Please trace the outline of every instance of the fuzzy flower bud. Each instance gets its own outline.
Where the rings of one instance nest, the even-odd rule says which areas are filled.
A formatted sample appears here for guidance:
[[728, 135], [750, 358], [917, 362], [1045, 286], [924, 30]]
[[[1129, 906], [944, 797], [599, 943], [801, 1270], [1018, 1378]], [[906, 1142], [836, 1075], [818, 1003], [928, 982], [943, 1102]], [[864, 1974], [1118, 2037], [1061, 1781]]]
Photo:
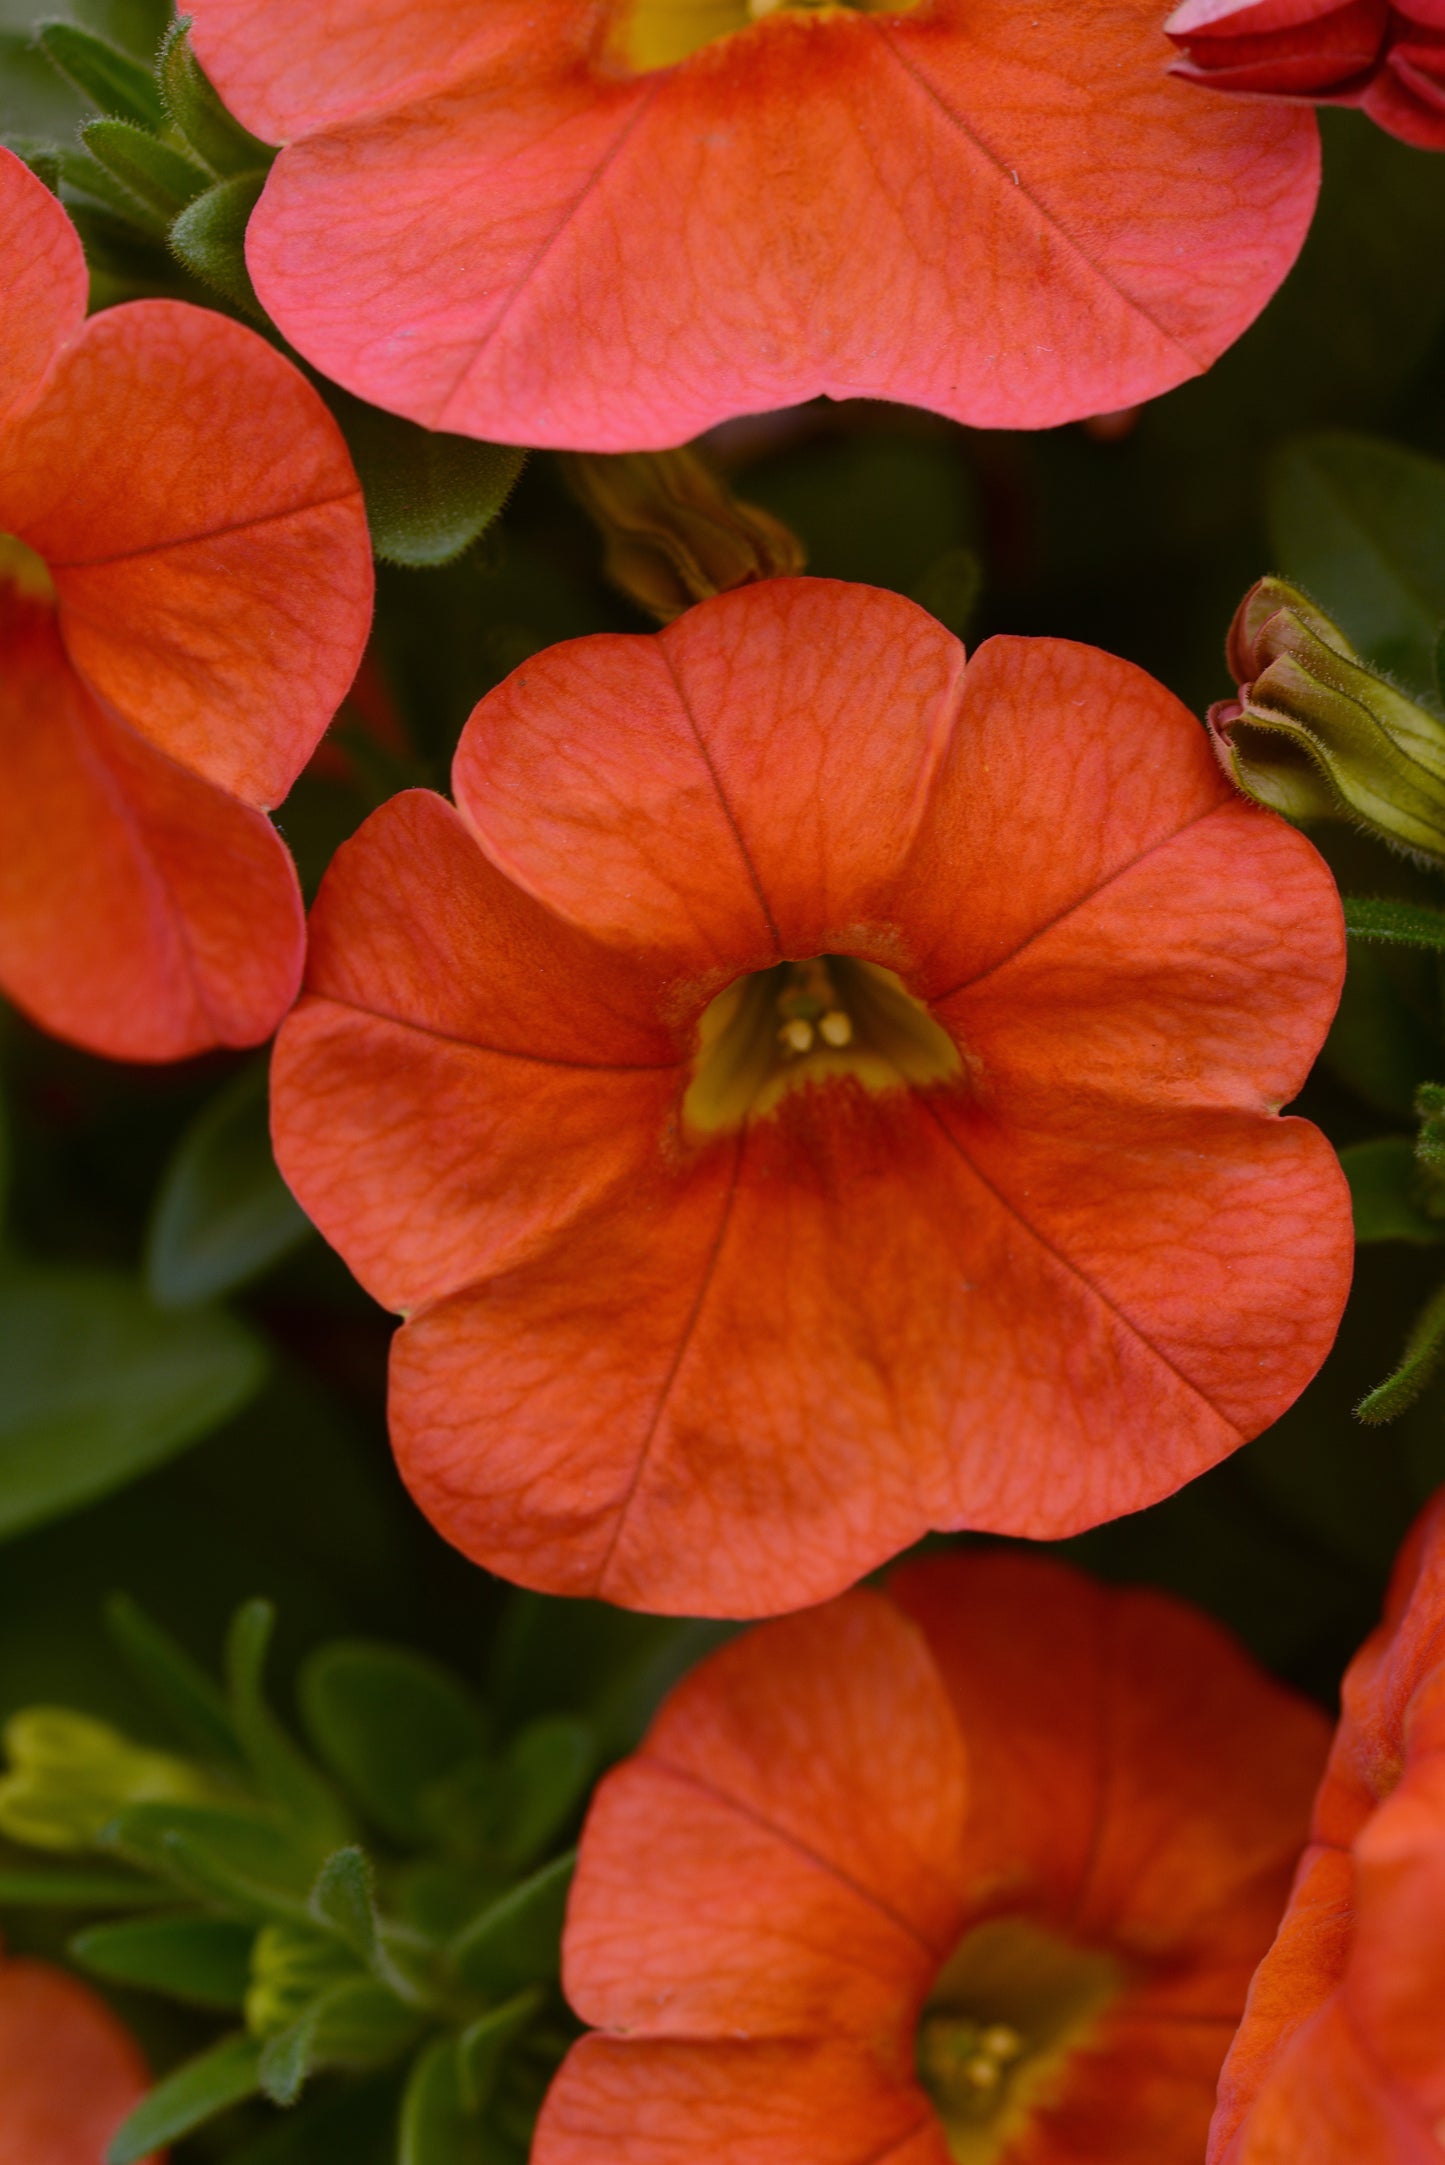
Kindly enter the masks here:
[[105, 1826], [124, 1806], [144, 1802], [204, 1802], [214, 1797], [214, 1789], [200, 1769], [177, 1757], [134, 1745], [107, 1724], [65, 1709], [35, 1708], [17, 1713], [4, 1728], [3, 1742], [10, 1770], [0, 1777], [0, 1833], [20, 1844], [56, 1851], [82, 1851], [92, 1846]]
[[807, 560], [801, 543], [784, 524], [759, 507], [739, 501], [696, 451], [681, 449], [664, 452], [620, 455], [569, 454], [562, 462], [571, 488], [605, 537], [605, 574], [623, 593], [662, 623], [669, 622], [694, 603], [757, 580], [801, 573]]
[[1295, 820], [1350, 819], [1400, 850], [1445, 863], [1445, 722], [1364, 665], [1343, 633], [1297, 589], [1278, 579], [1264, 579], [1244, 599], [1230, 629], [1227, 652], [1239, 695], [1212, 707], [1207, 718], [1212, 741], [1223, 768], [1246, 794]]

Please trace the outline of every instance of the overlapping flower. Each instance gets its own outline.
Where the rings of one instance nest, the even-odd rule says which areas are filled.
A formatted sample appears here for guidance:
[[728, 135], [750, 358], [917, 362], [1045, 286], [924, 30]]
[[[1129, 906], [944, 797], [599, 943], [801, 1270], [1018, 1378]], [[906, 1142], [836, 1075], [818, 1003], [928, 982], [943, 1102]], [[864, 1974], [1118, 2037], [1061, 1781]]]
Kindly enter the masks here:
[[551, 2091], [534, 2144], [535, 2165], [591, 2165], [644, 2155], [652, 2165], [858, 2165], [884, 2158], [912, 2165], [1193, 2165], [1202, 2152], [1219, 2065], [1298, 1852], [1326, 1737], [1323, 1717], [1261, 1674], [1207, 1618], [1152, 1593], [1108, 1591], [1039, 1556], [965, 1553], [904, 1568], [888, 1586], [755, 1631], [703, 1664], [664, 1706], [639, 1753], [600, 1785], [584, 1834], [564, 1940], [564, 1983], [575, 2008], [599, 2032], [577, 2044]]
[[1343, 963], [1338, 897], [1312, 847], [1228, 788], [1195, 721], [1141, 672], [1083, 646], [997, 639], [972, 657], [912, 603], [870, 588], [778, 579], [703, 604], [654, 637], [596, 637], [540, 654], [479, 705], [453, 768], [457, 807], [419, 791], [386, 805], [337, 856], [314, 911], [306, 994], [280, 1035], [272, 1085], [278, 1160], [304, 1206], [376, 1296], [410, 1318], [393, 1346], [391, 1429], [405, 1479], [434, 1522], [475, 1560], [532, 1586], [683, 1612], [760, 1614], [828, 1596], [935, 1525], [1057, 1536], [1157, 1500], [1269, 1423], [1312, 1375], [1333, 1336], [1351, 1271], [1350, 1210], [1334, 1154], [1309, 1124], [1275, 1117], [1300, 1085], [1334, 1009]]
[[101, 2165], [112, 2136], [148, 2086], [148, 2072], [133, 2040], [101, 2000], [78, 1980], [48, 1963], [0, 1955], [0, 2165]]
[[8, 289], [0, 337], [0, 987], [47, 1028], [115, 1058], [173, 1059], [215, 1044], [249, 1044], [269, 1036], [296, 993], [305, 943], [301, 897], [289, 855], [265, 814], [288, 790], [347, 690], [370, 625], [371, 559], [360, 490], [340, 436], [315, 391], [262, 338], [211, 311], [161, 299], [133, 302], [85, 320], [87, 277], [79, 239], [56, 199], [11, 153], [0, 148], [0, 274]]
[[286, 334], [316, 365], [361, 396], [436, 428], [535, 445], [610, 451], [676, 445], [725, 417], [826, 395], [905, 399], [978, 425], [1034, 427], [1133, 404], [1206, 369], [1255, 316], [1293, 263], [1316, 201], [1318, 147], [1308, 114], [1208, 99], [1173, 81], [1156, 0], [1025, 8], [1010, 0], [783, 0], [484, 0], [294, 6], [287, 0], [196, 0], [194, 33], [201, 58], [241, 120], [283, 149], [248, 233], [248, 257], [259, 294]]
[[1184, 0], [1165, 25], [1184, 57], [1175, 72], [1208, 88], [1359, 107], [1390, 133], [1422, 149], [1445, 150], [1445, 0], [1280, 0]]

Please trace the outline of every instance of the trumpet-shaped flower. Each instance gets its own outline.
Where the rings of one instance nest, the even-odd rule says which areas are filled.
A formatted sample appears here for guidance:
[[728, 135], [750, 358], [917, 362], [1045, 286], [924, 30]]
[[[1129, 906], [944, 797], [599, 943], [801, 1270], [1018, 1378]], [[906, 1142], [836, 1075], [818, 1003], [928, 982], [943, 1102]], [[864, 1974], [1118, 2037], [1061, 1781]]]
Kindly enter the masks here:
[[1445, 2147], [1445, 1613], [1445, 1498], [1443, 1493], [1424, 1514], [1400, 1557], [1383, 1621], [1345, 1675], [1342, 1718], [1315, 1806], [1311, 1837], [1279, 1935], [1255, 1978], [1243, 2024], [1224, 2070], [1209, 2157], [1217, 2165], [1436, 2165]]
[[164, 1059], [268, 1036], [295, 994], [304, 952], [304, 919], [293, 865], [264, 810], [283, 798], [345, 693], [362, 650], [370, 616], [371, 568], [364, 509], [345, 446], [320, 400], [294, 367], [255, 334], [207, 310], [160, 299], [131, 303], [86, 320], [86, 272], [79, 240], [56, 199], [12, 154], [0, 148], [0, 266], [7, 292], [0, 347], [0, 988], [46, 1028], [114, 1058]]
[[1316, 201], [1318, 143], [1308, 114], [1207, 100], [1174, 81], [1156, 0], [1087, 0], [1030, 9], [1007, 0], [421, 0], [195, 0], [196, 49], [228, 102], [252, 130], [285, 145], [248, 232], [248, 258], [261, 299], [302, 353], [354, 392], [432, 427], [557, 448], [616, 452], [671, 447], [726, 417], [826, 395], [906, 400], [981, 426], [1041, 426], [1138, 402], [1206, 369], [1255, 317], [1293, 263]]
[[819, 1611], [761, 1627], [711, 1658], [671, 1695], [637, 1754], [602, 1782], [585, 1827], [564, 1937], [564, 1986], [592, 2034], [574, 2046], [545, 2103], [532, 2154], [539, 2165], [950, 2165], [1190, 2165], [1201, 2156], [1220, 2064], [1248, 1986], [1251, 1952], [1269, 1939], [1301, 1844], [1327, 1732], [1319, 1714], [1264, 1676], [1206, 1617], [1151, 1592], [1106, 1590], [1041, 1556], [956, 1554], [903, 1568], [883, 1596], [856, 1592]]
[[1164, 26], [1184, 56], [1174, 72], [1205, 87], [1359, 107], [1390, 133], [1420, 148], [1445, 150], [1445, 0], [1306, 0], [1184, 0]]
[[455, 806], [419, 790], [385, 805], [340, 852], [317, 899], [306, 993], [278, 1039], [272, 1116], [279, 1161], [303, 1205], [377, 1298], [409, 1317], [392, 1350], [391, 1431], [405, 1479], [432, 1520], [473, 1559], [528, 1585], [658, 1609], [755, 1615], [826, 1597], [936, 1525], [1055, 1537], [1155, 1501], [1232, 1450], [1290, 1403], [1329, 1347], [1349, 1282], [1352, 1224], [1339, 1165], [1315, 1128], [1276, 1113], [1298, 1090], [1335, 1008], [1344, 960], [1339, 899], [1313, 847], [1228, 787], [1195, 720], [1131, 665], [1066, 642], [995, 639], [972, 657], [915, 605], [875, 589], [805, 579], [762, 582], [701, 604], [658, 634], [586, 638], [531, 659], [473, 712], [454, 762]]
[[149, 2075], [134, 2042], [100, 1999], [77, 1979], [51, 1965], [31, 1959], [0, 1960], [0, 2165], [103, 2165], [112, 2136], [149, 2087]]

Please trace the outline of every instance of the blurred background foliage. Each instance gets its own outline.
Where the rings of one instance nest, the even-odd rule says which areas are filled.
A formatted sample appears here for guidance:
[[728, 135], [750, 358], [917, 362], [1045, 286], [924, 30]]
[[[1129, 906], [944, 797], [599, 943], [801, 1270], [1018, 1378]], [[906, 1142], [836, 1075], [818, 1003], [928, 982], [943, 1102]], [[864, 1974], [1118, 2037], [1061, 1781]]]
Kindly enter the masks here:
[[[34, 1703], [73, 1705], [157, 1743], [154, 1715], [101, 1623], [107, 1597], [127, 1590], [208, 1670], [238, 1604], [262, 1596], [279, 1616], [273, 1673], [286, 1720], [297, 1666], [320, 1640], [362, 1634], [444, 1660], [504, 1734], [550, 1714], [588, 1722], [600, 1763], [634, 1741], [663, 1688], [717, 1635], [713, 1627], [663, 1623], [509, 1592], [453, 1556], [405, 1499], [386, 1447], [383, 1382], [390, 1325], [300, 1218], [271, 1166], [264, 1121], [264, 1059], [219, 1056], [159, 1071], [106, 1066], [0, 1015], [0, 1719]], [[1222, 642], [1238, 599], [1266, 571], [1293, 578], [1333, 614], [1367, 657], [1437, 709], [1445, 588], [1445, 216], [1445, 161], [1397, 145], [1356, 115], [1326, 113], [1324, 199], [1301, 262], [1265, 316], [1209, 374], [1138, 413], [1034, 435], [979, 434], [900, 408], [820, 405], [729, 426], [709, 447], [736, 489], [796, 531], [814, 572], [890, 586], [917, 598], [972, 644], [997, 631], [1073, 636], [1139, 661], [1198, 711], [1229, 692]], [[477, 697], [543, 645], [603, 628], [646, 629], [648, 621], [604, 581], [600, 540], [555, 463], [433, 441], [364, 410], [343, 413], [364, 467], [382, 562], [375, 642], [358, 689], [280, 818], [311, 891], [336, 845], [396, 786], [444, 786], [456, 735]], [[1445, 1476], [1445, 1389], [1433, 1385], [1390, 1427], [1365, 1428], [1351, 1410], [1396, 1364], [1410, 1324], [1441, 1278], [1434, 1225], [1383, 1209], [1363, 1218], [1357, 1282], [1336, 1352], [1277, 1428], [1170, 1502], [1069, 1545], [1094, 1570], [1167, 1586], [1223, 1617], [1271, 1667], [1329, 1703], [1344, 1663], [1376, 1616], [1389, 1563], [1411, 1515]], [[1325, 1054], [1300, 1103], [1341, 1148], [1414, 1135], [1417, 1086], [1445, 1080], [1441, 958], [1430, 951], [1352, 942], [1349, 989]], [[0, 138], [33, 157], [66, 145], [95, 110], [36, 45], [34, 0], [0, 0]], [[98, 305], [159, 286], [204, 295], [153, 237], [129, 238], [88, 226]], [[1317, 832], [1346, 892], [1445, 904], [1442, 881], [1335, 827]], [[170, 17], [158, 0], [78, 0], [53, 10], [148, 60]], [[364, 2165], [376, 2104], [365, 2089], [337, 2094], [307, 2156]], [[118, 1999], [163, 2068], [215, 2028], [124, 1991]], [[75, 1923], [63, 1911], [0, 1902], [6, 1944], [59, 1953]], [[177, 2149], [177, 2162], [230, 2153], [226, 2122]], [[28, 1860], [0, 1846], [0, 1876]]]

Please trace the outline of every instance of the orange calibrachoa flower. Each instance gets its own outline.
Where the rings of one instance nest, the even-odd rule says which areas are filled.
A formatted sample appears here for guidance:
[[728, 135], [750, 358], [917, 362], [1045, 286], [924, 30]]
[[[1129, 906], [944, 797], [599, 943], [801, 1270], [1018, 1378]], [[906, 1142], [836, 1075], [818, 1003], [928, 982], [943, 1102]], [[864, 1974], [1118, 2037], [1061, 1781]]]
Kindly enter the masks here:
[[1400, 1557], [1383, 1621], [1346, 1672], [1341, 1721], [1315, 1807], [1311, 1837], [1280, 1933], [1255, 1978], [1242, 2027], [1226, 2064], [1208, 2158], [1215, 2165], [1438, 2165], [1445, 2148], [1445, 1498], [1444, 1491], [1423, 1515]]
[[1007, 0], [310, 0], [194, 0], [198, 55], [239, 118], [266, 139], [286, 143], [247, 235], [257, 291], [288, 337], [321, 369], [364, 397], [433, 427], [507, 441], [597, 451], [672, 447], [726, 417], [827, 395], [904, 399], [983, 427], [1041, 426], [1138, 402], [1205, 370], [1256, 316], [1295, 260], [1317, 197], [1319, 144], [1308, 114], [1208, 99], [1171, 80], [1158, 0], [1087, 0], [1029, 9]]
[[283, 798], [345, 693], [364, 645], [371, 607], [371, 560], [361, 493], [338, 430], [301, 374], [256, 334], [208, 310], [158, 299], [129, 303], [86, 320], [87, 275], [78, 237], [58, 202], [16, 157], [0, 148], [0, 277], [7, 295], [0, 331], [0, 989], [46, 1028], [111, 1057], [158, 1060], [267, 1037], [296, 992], [304, 951], [304, 920], [294, 866], [263, 810]]
[[100, 1999], [77, 1979], [45, 1962], [0, 1957], [0, 2165], [103, 2165], [112, 2136], [150, 2086], [150, 2076], [132, 2039]]
[[1174, 72], [1207, 88], [1361, 108], [1384, 129], [1416, 147], [1445, 151], [1445, 0], [1296, 0], [1184, 0], [1164, 26], [1184, 56]]
[[1311, 845], [1230, 790], [1196, 721], [1127, 663], [1067, 642], [994, 639], [973, 657], [917, 606], [880, 590], [802, 578], [760, 583], [703, 603], [658, 634], [585, 638], [532, 658], [473, 712], [453, 767], [457, 806], [413, 790], [377, 812], [335, 859], [314, 910], [307, 991], [277, 1041], [273, 1126], [280, 1164], [304, 1206], [378, 1299], [409, 1317], [393, 1348], [391, 1426], [403, 1474], [426, 1513], [474, 1560], [529, 1585], [657, 1609], [755, 1615], [826, 1597], [936, 1525], [1055, 1536], [1149, 1504], [1273, 1420], [1321, 1362], [1345, 1299], [1353, 1246], [1340, 1168], [1315, 1128], [1275, 1113], [1298, 1089], [1334, 1010], [1344, 962], [1339, 899]]
[[1263, 1675], [1210, 1619], [1162, 1595], [1104, 1588], [1037, 1554], [955, 1554], [903, 1568], [884, 1597], [865, 1592], [750, 1633], [710, 1658], [671, 1695], [637, 1755], [603, 1780], [586, 1822], [564, 1937], [564, 1984], [576, 2012], [599, 2032], [576, 2044], [549, 2093], [534, 2142], [534, 2165], [874, 2165], [1196, 2165], [1254, 1956], [1272, 1933], [1301, 1844], [1328, 1730], [1315, 1710]]

